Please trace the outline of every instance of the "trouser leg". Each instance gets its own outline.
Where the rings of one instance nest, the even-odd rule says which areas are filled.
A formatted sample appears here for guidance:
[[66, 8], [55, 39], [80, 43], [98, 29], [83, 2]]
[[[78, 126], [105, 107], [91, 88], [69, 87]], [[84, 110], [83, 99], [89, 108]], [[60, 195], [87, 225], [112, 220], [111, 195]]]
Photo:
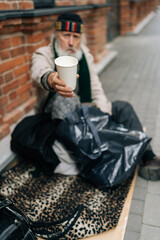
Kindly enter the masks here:
[[134, 130], [143, 131], [142, 125], [141, 124], [132, 106], [128, 102], [120, 101], [116, 101], [112, 103], [112, 120], [120, 124], [123, 124], [127, 129]]
[[[120, 101], [116, 101], [112, 103], [112, 120], [118, 123], [119, 124], [123, 124], [127, 129], [134, 130], [143, 131], [143, 128], [138, 117], [133, 108], [128, 102]], [[152, 159], [156, 156], [155, 155], [150, 145], [149, 145], [142, 157], [142, 159], [144, 162]]]

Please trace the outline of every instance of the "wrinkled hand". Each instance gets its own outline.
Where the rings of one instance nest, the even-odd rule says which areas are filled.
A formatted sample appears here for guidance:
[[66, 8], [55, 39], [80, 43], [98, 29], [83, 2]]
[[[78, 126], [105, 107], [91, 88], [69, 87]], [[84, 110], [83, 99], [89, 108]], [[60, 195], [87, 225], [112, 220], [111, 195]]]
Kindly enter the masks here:
[[[48, 78], [48, 83], [51, 88], [52, 88], [58, 93], [64, 97], [74, 97], [75, 95], [71, 87], [65, 85], [67, 84], [62, 80], [59, 77], [57, 72], [54, 72], [50, 74]], [[77, 78], [79, 78], [79, 76], [77, 73]]]

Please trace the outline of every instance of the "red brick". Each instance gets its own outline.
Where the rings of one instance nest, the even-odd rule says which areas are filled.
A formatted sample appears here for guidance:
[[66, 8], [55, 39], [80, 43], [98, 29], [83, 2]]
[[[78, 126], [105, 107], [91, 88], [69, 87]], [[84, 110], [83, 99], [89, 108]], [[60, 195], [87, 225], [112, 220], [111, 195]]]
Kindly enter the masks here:
[[21, 96], [20, 94], [21, 102], [25, 103], [23, 102], [26, 102], [30, 97], [30, 93], [28, 92], [24, 92]]
[[11, 81], [13, 79], [13, 75], [12, 71], [9, 72], [4, 75], [4, 78], [6, 83]]
[[11, 44], [10, 43], [10, 39], [8, 38], [3, 38], [5, 39], [0, 39], [0, 50], [1, 50], [5, 49], [10, 48]]
[[3, 26], [3, 23], [4, 22], [0, 21], [0, 30]]
[[19, 84], [20, 86], [27, 82], [29, 79], [29, 78], [28, 74], [24, 74], [26, 75], [23, 75], [18, 78]]
[[42, 43], [28, 46], [25, 48], [27, 48], [27, 52], [30, 53], [32, 53], [37, 49], [41, 47], [46, 45], [45, 42], [42, 42]]
[[11, 26], [16, 25], [20, 25], [22, 22], [21, 18], [15, 18], [14, 20], [12, 19], [8, 19], [5, 21], [5, 25], [10, 25]]
[[52, 22], [42, 22], [39, 24], [32, 24], [23, 26], [24, 28], [23, 27], [23, 32], [30, 34], [32, 32], [36, 32], [42, 30], [46, 31], [44, 30], [49, 29], [54, 29], [54, 23]]
[[6, 105], [6, 109], [7, 113], [11, 111], [17, 107], [21, 104], [21, 99], [17, 99], [13, 100], [9, 103]]
[[21, 36], [15, 36], [11, 38], [12, 46], [15, 46], [13, 47], [21, 45], [22, 41], [22, 40]]
[[73, 1], [65, 1], [59, 2], [59, 0], [56, 4], [56, 6], [66, 6], [74, 4], [71, 2]]
[[0, 96], [2, 96], [3, 95], [2, 86], [0, 89]]
[[14, 70], [14, 76], [17, 77], [25, 73], [27, 73], [29, 68], [28, 65], [25, 64], [25, 65], [18, 67], [15, 69]]
[[22, 1], [24, 2], [20, 2], [20, 8], [23, 9], [33, 9], [34, 7], [34, 5], [32, 1]]
[[9, 99], [12, 100], [16, 98], [17, 96], [17, 92], [16, 91], [12, 91], [9, 95]]
[[10, 128], [9, 124], [3, 124], [0, 128], [0, 139], [1, 139], [6, 136], [10, 133]]
[[24, 62], [28, 62], [29, 60], [28, 56], [26, 55], [24, 55]]
[[14, 68], [15, 64], [15, 60], [14, 59], [10, 59], [12, 60], [5, 61], [1, 64], [0, 65], [0, 73], [3, 73], [7, 71], [8, 70], [12, 70], [10, 69]]
[[23, 114], [21, 110], [17, 109], [14, 110], [10, 113], [6, 114], [3, 120], [5, 124], [6, 123], [7, 123], [11, 125], [11, 124], [16, 123], [21, 117], [22, 119]]
[[37, 33], [32, 35], [28, 35], [27, 38], [27, 42], [30, 43], [34, 43], [38, 42], [42, 40], [42, 33], [40, 32], [41, 33]]
[[15, 25], [7, 26], [6, 26], [3, 24], [4, 27], [0, 29], [0, 33], [1, 35], [4, 34], [4, 35], [7, 34], [17, 33], [17, 32], [21, 31], [21, 25], [17, 25], [13, 26]]
[[4, 116], [5, 115], [5, 111], [4, 106], [2, 106], [4, 107], [0, 106], [0, 115]]
[[11, 5], [12, 10], [18, 10], [19, 8], [19, 3], [13, 2]]
[[32, 58], [32, 54], [31, 52], [28, 56], [28, 60], [31, 64]]
[[7, 96], [3, 96], [5, 97], [1, 97], [0, 100], [0, 106], [1, 106], [5, 105], [8, 101]]
[[17, 90], [17, 94], [20, 95], [25, 92], [29, 89], [31, 88], [31, 83], [30, 82], [26, 84], [25, 85], [18, 88]]
[[36, 97], [30, 97], [28, 101], [23, 104], [22, 106], [24, 110], [24, 112], [25, 114], [29, 112], [29, 111], [33, 109], [36, 99]]
[[0, 127], [2, 125], [3, 121], [2, 115], [0, 115]]
[[57, 19], [58, 15], [50, 15], [49, 17], [48, 15], [48, 20], [56, 21], [55, 20]]
[[19, 56], [15, 58], [15, 66], [22, 65], [24, 62], [24, 57], [23, 56]]
[[11, 56], [13, 57], [25, 54], [25, 48], [22, 46], [11, 50]]
[[1, 75], [0, 77], [0, 85], [1, 85], [4, 83], [4, 79]]
[[0, 10], [10, 10], [11, 9], [11, 5], [9, 3], [5, 3], [1, 2], [0, 5]]
[[4, 60], [10, 58], [10, 51], [8, 50], [4, 50], [6, 51], [1, 51], [0, 54], [2, 60]]
[[23, 18], [23, 23], [26, 24], [30, 24], [41, 23], [41, 17], [36, 17], [34, 18]]
[[18, 80], [15, 80], [10, 83], [6, 84], [3, 88], [3, 90], [4, 94], [18, 87], [19, 83], [18, 84]]

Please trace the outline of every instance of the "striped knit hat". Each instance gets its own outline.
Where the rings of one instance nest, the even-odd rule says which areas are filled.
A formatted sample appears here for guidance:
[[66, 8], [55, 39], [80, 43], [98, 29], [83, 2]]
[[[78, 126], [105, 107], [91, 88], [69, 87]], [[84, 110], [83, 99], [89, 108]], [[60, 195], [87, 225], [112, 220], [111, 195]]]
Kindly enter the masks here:
[[55, 25], [56, 30], [61, 31], [68, 31], [78, 33], [82, 33], [83, 31], [83, 26], [84, 26], [83, 22], [81, 18], [78, 14], [70, 13], [65, 13], [61, 15], [60, 15], [56, 21], [56, 27]]

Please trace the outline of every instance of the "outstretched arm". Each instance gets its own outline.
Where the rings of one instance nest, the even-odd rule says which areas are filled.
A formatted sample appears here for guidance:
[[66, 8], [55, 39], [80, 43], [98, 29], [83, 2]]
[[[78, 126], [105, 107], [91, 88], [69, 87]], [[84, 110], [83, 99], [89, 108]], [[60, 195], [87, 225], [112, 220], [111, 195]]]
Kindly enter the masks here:
[[75, 95], [71, 87], [65, 85], [67, 84], [62, 80], [59, 77], [57, 72], [53, 72], [51, 73], [50, 73], [47, 80], [48, 82], [49, 87], [52, 88], [58, 93], [64, 97], [74, 97]]

